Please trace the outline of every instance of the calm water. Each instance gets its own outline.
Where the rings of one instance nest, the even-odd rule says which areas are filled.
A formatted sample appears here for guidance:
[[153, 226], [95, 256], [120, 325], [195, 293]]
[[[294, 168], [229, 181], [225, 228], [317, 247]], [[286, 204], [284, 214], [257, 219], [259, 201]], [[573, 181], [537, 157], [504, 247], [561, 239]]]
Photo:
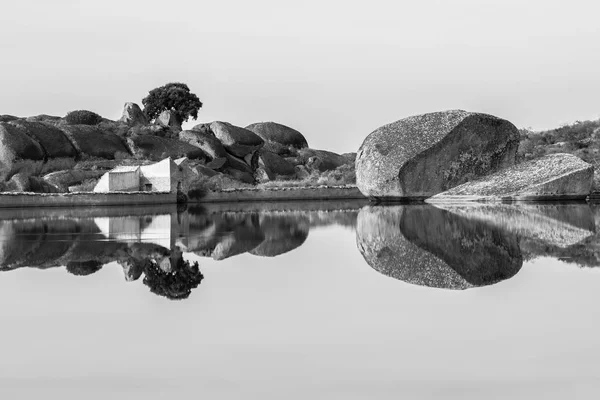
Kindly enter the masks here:
[[482, 399], [532, 399], [597, 398], [600, 391], [600, 252], [600, 210], [588, 204], [468, 206], [373, 206], [351, 203], [292, 203], [212, 206], [178, 211], [175, 207], [82, 209], [0, 210], [0, 394], [1, 398], [128, 399], [206, 398], [211, 399], [395, 399], [399, 398]]

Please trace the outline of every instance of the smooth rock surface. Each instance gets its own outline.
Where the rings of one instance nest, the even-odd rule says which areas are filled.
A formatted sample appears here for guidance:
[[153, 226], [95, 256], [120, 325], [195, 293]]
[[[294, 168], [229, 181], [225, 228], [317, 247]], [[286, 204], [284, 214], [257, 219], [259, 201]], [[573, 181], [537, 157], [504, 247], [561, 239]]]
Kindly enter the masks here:
[[188, 143], [173, 139], [149, 135], [139, 135], [128, 138], [127, 142], [132, 154], [137, 155], [150, 160], [159, 161], [169, 157], [175, 159], [183, 157], [187, 157], [190, 159], [208, 159], [206, 155], [200, 148], [193, 146]]
[[63, 131], [53, 125], [47, 123], [21, 120], [16, 120], [9, 123], [23, 128], [25, 133], [41, 145], [47, 157], [51, 158], [66, 157], [77, 157], [77, 151]]
[[259, 166], [269, 173], [274, 174], [275, 176], [279, 175], [284, 176], [291, 176], [296, 174], [295, 166], [283, 158], [272, 152], [262, 149], [261, 148], [259, 158]]
[[554, 198], [559, 199], [585, 198], [591, 192], [593, 180], [593, 166], [570, 154], [559, 153], [549, 155], [513, 166], [485, 177], [460, 185], [426, 200], [432, 202], [458, 200], [496, 201], [507, 200], [529, 200]]
[[26, 133], [26, 129], [21, 126], [15, 126], [10, 123], [0, 122], [0, 183], [17, 171], [26, 170], [32, 173], [40, 170], [45, 158], [45, 153], [41, 146]]
[[179, 133], [179, 140], [186, 142], [203, 150], [211, 159], [215, 159], [225, 157], [227, 153], [223, 145], [210, 130], [198, 130], [194, 129], [192, 130], [184, 130]]
[[114, 159], [119, 153], [123, 155], [128, 155], [129, 153], [122, 140], [116, 135], [104, 132], [95, 126], [83, 125], [65, 125], [62, 128], [79, 153], [85, 154], [89, 156], [110, 159]]
[[263, 146], [264, 142], [260, 137], [251, 131], [225, 122], [215, 121], [210, 124], [210, 129], [221, 142], [228, 152], [236, 156], [241, 157], [258, 150]]
[[308, 147], [307, 141], [303, 135], [296, 130], [281, 124], [273, 122], [259, 122], [247, 126], [246, 128], [259, 136], [266, 142], [271, 142], [278, 143], [285, 146], [289, 146], [300, 149]]
[[468, 181], [510, 166], [514, 164], [519, 142], [519, 133], [516, 127], [508, 121], [489, 115], [458, 110], [453, 110], [409, 117], [381, 127], [370, 134], [365, 140], [357, 153], [356, 164], [357, 186], [365, 196], [377, 198], [422, 198], [432, 196]]

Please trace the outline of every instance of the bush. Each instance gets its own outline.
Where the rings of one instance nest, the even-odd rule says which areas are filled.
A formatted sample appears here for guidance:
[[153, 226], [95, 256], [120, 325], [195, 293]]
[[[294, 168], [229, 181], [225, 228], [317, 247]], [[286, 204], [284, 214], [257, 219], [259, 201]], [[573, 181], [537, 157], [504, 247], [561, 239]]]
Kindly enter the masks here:
[[98, 125], [103, 119], [101, 116], [91, 111], [85, 110], [77, 110], [69, 112], [65, 117], [65, 120], [68, 124], [73, 125]]

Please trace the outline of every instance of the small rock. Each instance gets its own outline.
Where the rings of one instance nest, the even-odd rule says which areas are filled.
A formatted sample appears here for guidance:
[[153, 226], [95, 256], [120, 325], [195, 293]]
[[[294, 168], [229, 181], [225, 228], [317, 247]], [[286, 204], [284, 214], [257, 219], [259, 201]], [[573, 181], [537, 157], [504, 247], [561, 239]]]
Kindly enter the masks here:
[[168, 110], [160, 112], [162, 113], [156, 118], [155, 123], [160, 125], [171, 129], [178, 132], [182, 130], [181, 123], [175, 115], [174, 113]]

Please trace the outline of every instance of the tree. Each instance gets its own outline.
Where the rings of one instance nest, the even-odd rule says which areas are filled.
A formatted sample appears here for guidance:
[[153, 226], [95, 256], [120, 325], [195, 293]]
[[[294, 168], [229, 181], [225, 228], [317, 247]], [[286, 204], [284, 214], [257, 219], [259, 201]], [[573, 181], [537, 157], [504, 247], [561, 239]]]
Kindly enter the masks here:
[[148, 95], [142, 101], [144, 108], [144, 112], [149, 119], [156, 119], [163, 111], [170, 110], [180, 123], [186, 122], [189, 118], [196, 119], [198, 115], [198, 110], [203, 106], [197, 95], [191, 93], [189, 87], [183, 83], [169, 83], [165, 85], [151, 90]]

